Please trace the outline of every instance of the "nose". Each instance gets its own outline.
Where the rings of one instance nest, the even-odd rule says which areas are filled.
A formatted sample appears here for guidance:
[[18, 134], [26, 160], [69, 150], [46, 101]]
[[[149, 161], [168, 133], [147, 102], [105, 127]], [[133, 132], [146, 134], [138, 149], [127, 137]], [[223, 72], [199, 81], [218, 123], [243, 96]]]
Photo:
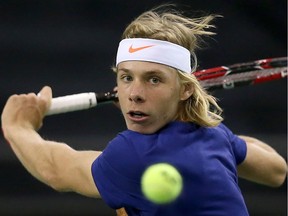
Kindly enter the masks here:
[[145, 100], [145, 89], [143, 85], [138, 81], [134, 81], [134, 82], [131, 86], [129, 97], [129, 100], [132, 102], [139, 103], [143, 103]]

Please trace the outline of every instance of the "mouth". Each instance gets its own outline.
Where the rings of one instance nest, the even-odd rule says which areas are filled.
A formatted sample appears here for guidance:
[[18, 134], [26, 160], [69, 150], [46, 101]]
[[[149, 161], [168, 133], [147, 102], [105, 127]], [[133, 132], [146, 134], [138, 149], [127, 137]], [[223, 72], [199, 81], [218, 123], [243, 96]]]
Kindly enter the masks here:
[[127, 113], [130, 119], [134, 121], [141, 121], [145, 120], [148, 116], [146, 113], [139, 111], [130, 111]]

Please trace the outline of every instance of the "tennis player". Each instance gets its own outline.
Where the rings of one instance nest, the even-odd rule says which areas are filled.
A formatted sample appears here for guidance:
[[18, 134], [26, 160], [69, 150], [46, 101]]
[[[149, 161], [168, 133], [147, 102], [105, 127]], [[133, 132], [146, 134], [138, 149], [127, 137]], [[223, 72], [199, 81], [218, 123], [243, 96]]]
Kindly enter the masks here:
[[[287, 168], [286, 161], [270, 146], [255, 138], [244, 136], [237, 136], [222, 123], [221, 110], [215, 99], [202, 88], [192, 73], [197, 66], [195, 51], [199, 47], [202, 36], [213, 35], [211, 21], [216, 17], [212, 15], [194, 19], [186, 17], [178, 12], [161, 7], [144, 13], [134, 20], [125, 30], [117, 52], [115, 70], [117, 77], [119, 104], [128, 129], [120, 133], [108, 144], [104, 151], [76, 151], [64, 143], [46, 140], [36, 132], [42, 127], [43, 119], [51, 104], [52, 92], [50, 87], [44, 87], [38, 96], [33, 93], [10, 96], [5, 106], [2, 115], [2, 126], [4, 134], [16, 155], [25, 167], [34, 177], [58, 191], [73, 191], [89, 197], [101, 198], [113, 209], [122, 209], [117, 212], [130, 215], [157, 216], [182, 215], [211, 215], [244, 216], [249, 214], [238, 184], [238, 176], [258, 183], [274, 187], [280, 186], [286, 178]], [[184, 186], [183, 191], [177, 200], [167, 205], [155, 205], [146, 200], [141, 191], [140, 177], [147, 166], [160, 162], [169, 163], [176, 167], [182, 175]]]

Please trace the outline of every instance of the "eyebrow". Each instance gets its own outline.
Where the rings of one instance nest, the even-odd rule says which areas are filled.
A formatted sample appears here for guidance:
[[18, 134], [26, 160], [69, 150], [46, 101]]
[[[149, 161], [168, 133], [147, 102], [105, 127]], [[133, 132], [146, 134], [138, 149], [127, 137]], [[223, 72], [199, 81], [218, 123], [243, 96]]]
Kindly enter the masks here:
[[[167, 73], [161, 70], [156, 69], [154, 70], [155, 69], [151, 70], [144, 71], [145, 74], [150, 75], [164, 74]], [[131, 73], [131, 70], [130, 70], [126, 68], [121, 68], [116, 71], [118, 72], [122, 71], [126, 73]]]
[[117, 68], [116, 72], [118, 73], [120, 71], [126, 72], [130, 72], [130, 70], [125, 68], [119, 68], [121, 69]]

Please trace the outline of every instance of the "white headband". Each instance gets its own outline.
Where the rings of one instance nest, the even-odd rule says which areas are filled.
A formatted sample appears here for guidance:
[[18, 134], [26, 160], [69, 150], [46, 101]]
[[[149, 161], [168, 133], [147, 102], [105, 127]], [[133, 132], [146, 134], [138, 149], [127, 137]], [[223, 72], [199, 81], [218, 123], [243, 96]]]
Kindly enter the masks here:
[[[136, 60], [143, 61], [153, 62], [162, 64], [167, 65], [180, 70], [187, 73], [191, 73], [191, 65], [190, 54], [189, 50], [183, 47], [173, 43], [165, 41], [145, 38], [132, 38], [130, 39], [123, 39], [120, 43], [118, 49], [116, 60], [116, 67], [120, 63], [124, 61]], [[195, 55], [192, 56], [195, 58]]]

